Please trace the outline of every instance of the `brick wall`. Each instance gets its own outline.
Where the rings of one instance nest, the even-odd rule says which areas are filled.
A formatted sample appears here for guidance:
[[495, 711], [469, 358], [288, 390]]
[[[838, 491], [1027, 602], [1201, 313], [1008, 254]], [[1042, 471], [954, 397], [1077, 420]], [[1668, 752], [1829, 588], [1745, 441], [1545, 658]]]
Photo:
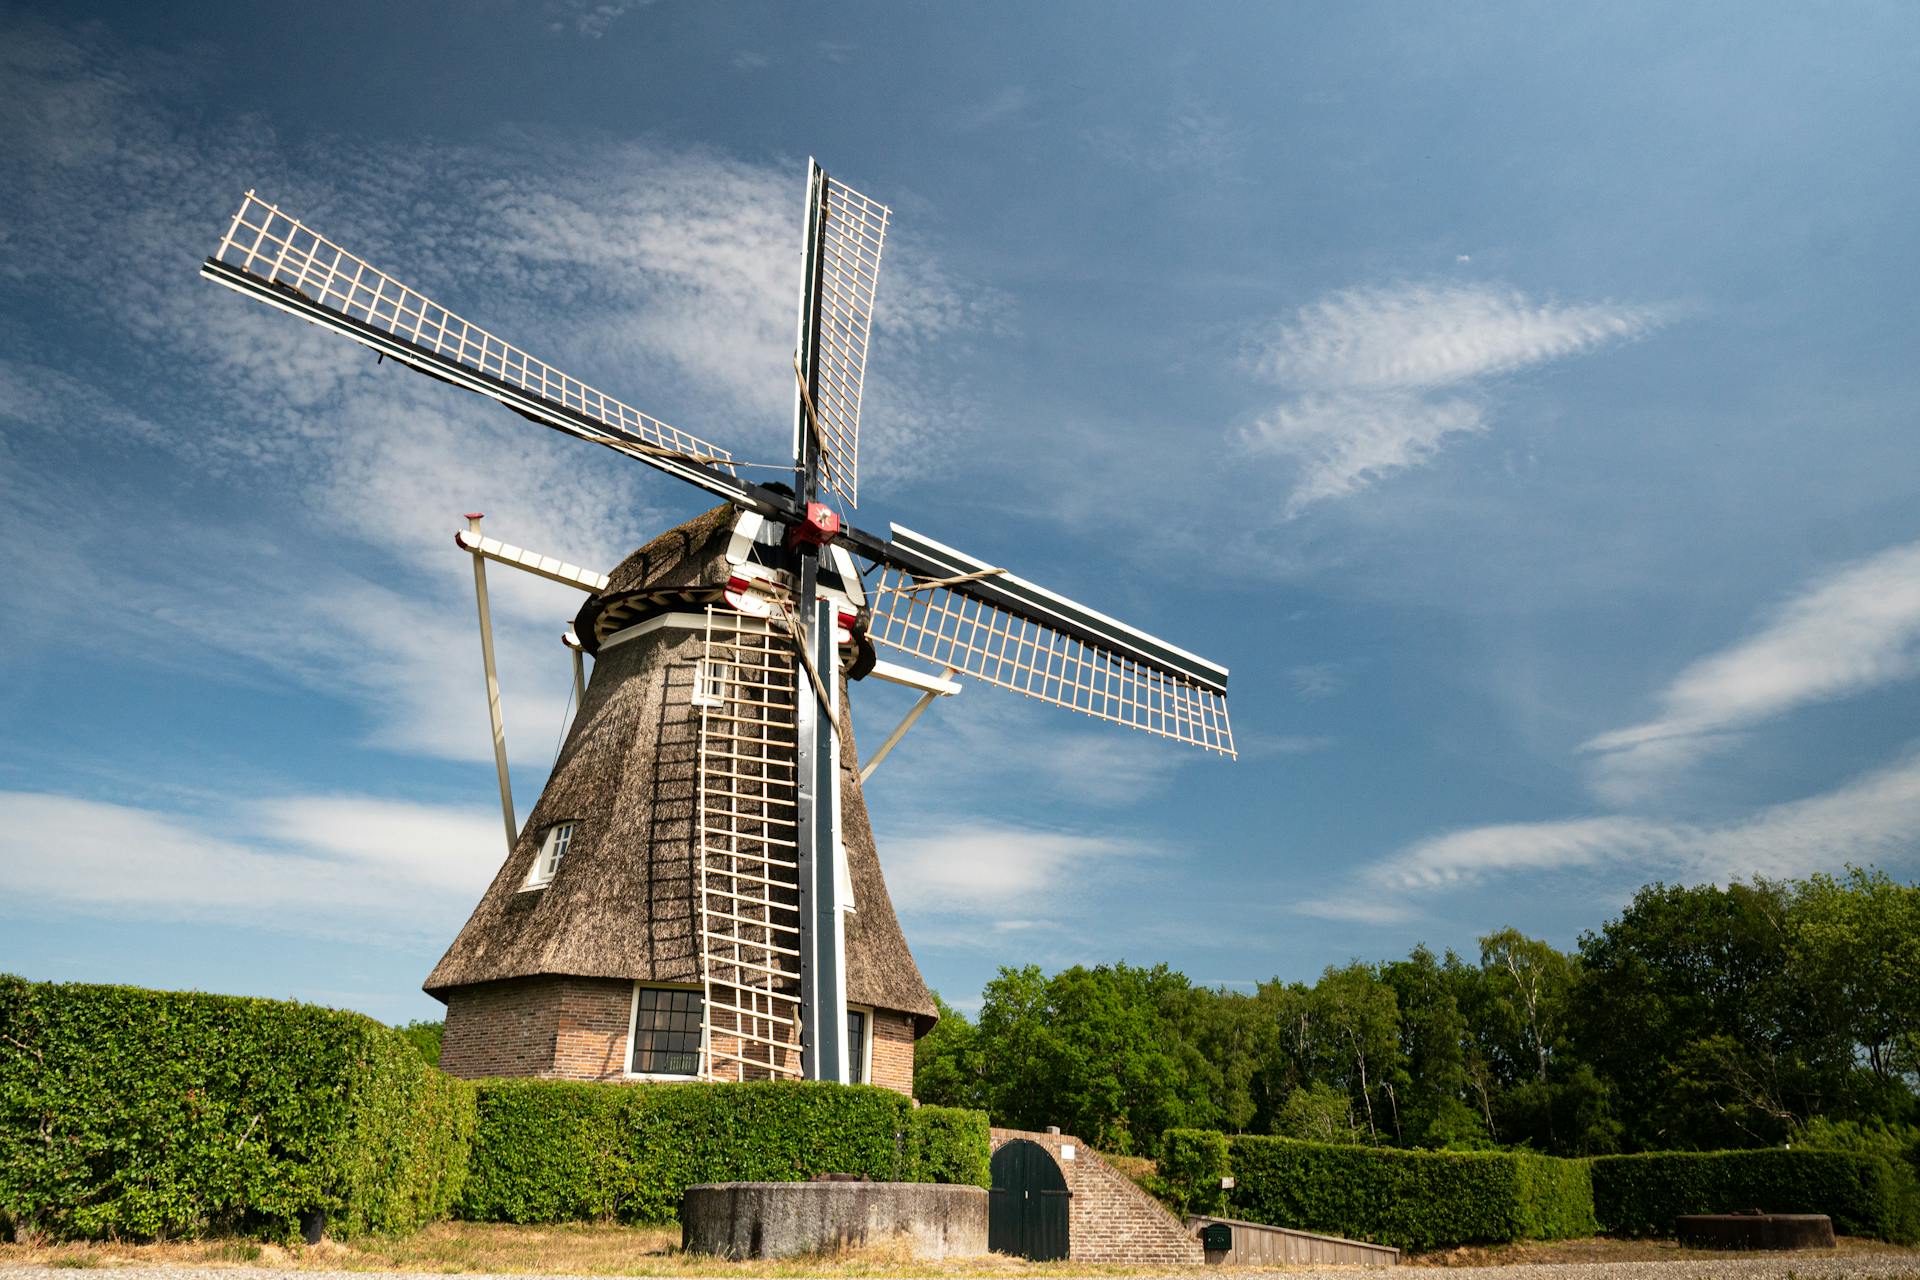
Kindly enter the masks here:
[[[440, 1064], [449, 1073], [466, 1078], [521, 1077], [596, 1080], [625, 1080], [633, 984], [625, 980], [544, 976], [479, 984], [449, 991]], [[872, 1083], [912, 1095], [915, 1032], [911, 1015], [876, 1009], [873, 1020], [869, 1079]], [[715, 1047], [726, 1051], [736, 1045], [727, 1028], [716, 1027]], [[765, 1071], [748, 1070], [748, 1078], [761, 1078]]]
[[869, 1077], [870, 1082], [911, 1096], [913, 1091], [914, 1055], [914, 1026], [912, 1015], [886, 1010], [874, 1010], [873, 1015]]
[[[1069, 1261], [1088, 1263], [1121, 1263], [1202, 1264], [1205, 1259], [1199, 1240], [1162, 1205], [1073, 1136], [997, 1129], [990, 1130], [993, 1149], [1018, 1138], [1032, 1141], [1046, 1148], [1063, 1174], [1069, 1190]], [[1064, 1146], [1074, 1148], [1074, 1159], [1062, 1159]]]
[[449, 1074], [469, 1078], [500, 1076], [585, 1079], [619, 1079], [623, 1077], [633, 984], [624, 980], [559, 977], [539, 977], [480, 984], [449, 991], [440, 1064]]

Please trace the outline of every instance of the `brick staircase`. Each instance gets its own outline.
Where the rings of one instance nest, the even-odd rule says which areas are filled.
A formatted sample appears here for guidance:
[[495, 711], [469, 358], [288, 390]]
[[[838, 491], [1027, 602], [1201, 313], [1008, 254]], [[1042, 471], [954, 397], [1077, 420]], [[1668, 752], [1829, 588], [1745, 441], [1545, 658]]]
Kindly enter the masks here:
[[[1091, 1263], [1155, 1263], [1184, 1265], [1204, 1263], [1204, 1253], [1196, 1236], [1150, 1195], [1071, 1135], [992, 1129], [992, 1145], [996, 1149], [1008, 1140], [1025, 1139], [1048, 1149], [1065, 1178], [1072, 1195], [1069, 1205], [1069, 1261]], [[1069, 1148], [1073, 1157], [1063, 1158]]]

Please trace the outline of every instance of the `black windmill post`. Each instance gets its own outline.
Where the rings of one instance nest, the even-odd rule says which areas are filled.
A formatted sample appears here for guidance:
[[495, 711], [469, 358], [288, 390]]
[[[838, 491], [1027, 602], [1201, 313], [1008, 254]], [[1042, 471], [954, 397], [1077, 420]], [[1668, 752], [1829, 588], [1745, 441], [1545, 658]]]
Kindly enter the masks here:
[[[792, 463], [756, 464], [791, 473], [792, 487], [748, 481], [732, 454], [578, 381], [407, 287], [250, 192], [202, 272], [208, 279], [353, 340], [402, 365], [496, 400], [529, 420], [643, 462], [733, 507], [732, 577], [705, 594], [707, 631], [783, 644], [785, 675], [754, 685], [752, 667], [737, 668], [748, 694], [704, 692], [735, 715], [701, 712], [700, 721], [745, 720], [762, 750], [750, 764], [709, 769], [702, 739], [701, 796], [745, 798], [721, 848], [710, 849], [704, 808], [695, 839], [701, 904], [702, 1072], [715, 1078], [721, 1030], [732, 1039], [738, 1072], [848, 1080], [845, 914], [852, 909], [844, 841], [839, 695], [846, 682], [876, 675], [923, 691], [922, 701], [846, 785], [858, 788], [934, 695], [953, 692], [957, 675], [1230, 757], [1235, 753], [1226, 704], [1227, 669], [922, 534], [891, 524], [885, 537], [853, 527], [841, 514], [857, 507], [859, 414], [877, 273], [890, 212], [809, 163], [797, 343]], [[590, 592], [583, 619], [607, 600], [608, 578], [481, 537], [475, 529], [457, 538], [462, 549]], [[745, 1061], [748, 1026], [791, 1030], [800, 1065], [781, 1066], [778, 1037], [768, 1031], [760, 1059]], [[760, 885], [759, 896], [718, 890], [718, 906], [707, 901], [712, 879]], [[743, 873], [738, 848], [743, 829], [767, 856]], [[933, 666], [936, 675], [879, 659], [877, 648]], [[769, 816], [782, 806], [796, 811], [789, 839]], [[736, 921], [732, 937], [713, 922]]]

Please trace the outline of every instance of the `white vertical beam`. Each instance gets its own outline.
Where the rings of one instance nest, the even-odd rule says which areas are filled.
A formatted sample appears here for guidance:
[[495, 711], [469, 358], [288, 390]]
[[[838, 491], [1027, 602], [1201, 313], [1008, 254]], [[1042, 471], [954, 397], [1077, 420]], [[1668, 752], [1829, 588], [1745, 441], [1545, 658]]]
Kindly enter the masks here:
[[[511, 796], [509, 772], [504, 737], [504, 722], [491, 625], [484, 556], [476, 550], [472, 553], [479, 624], [493, 746], [508, 854], [512, 853], [517, 840], [516, 820]], [[469, 530], [477, 534], [484, 513], [468, 513]]]

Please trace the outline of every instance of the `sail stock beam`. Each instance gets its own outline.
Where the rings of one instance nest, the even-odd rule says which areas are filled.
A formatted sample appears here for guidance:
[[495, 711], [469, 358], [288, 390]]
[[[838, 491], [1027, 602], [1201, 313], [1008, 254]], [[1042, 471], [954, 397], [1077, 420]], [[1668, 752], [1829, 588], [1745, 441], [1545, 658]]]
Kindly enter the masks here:
[[489, 397], [540, 424], [613, 449], [755, 511], [792, 517], [792, 501], [739, 478], [729, 451], [669, 425], [571, 377], [421, 295], [249, 192], [214, 254], [204, 261], [201, 272], [206, 278], [340, 334], [433, 377]]

